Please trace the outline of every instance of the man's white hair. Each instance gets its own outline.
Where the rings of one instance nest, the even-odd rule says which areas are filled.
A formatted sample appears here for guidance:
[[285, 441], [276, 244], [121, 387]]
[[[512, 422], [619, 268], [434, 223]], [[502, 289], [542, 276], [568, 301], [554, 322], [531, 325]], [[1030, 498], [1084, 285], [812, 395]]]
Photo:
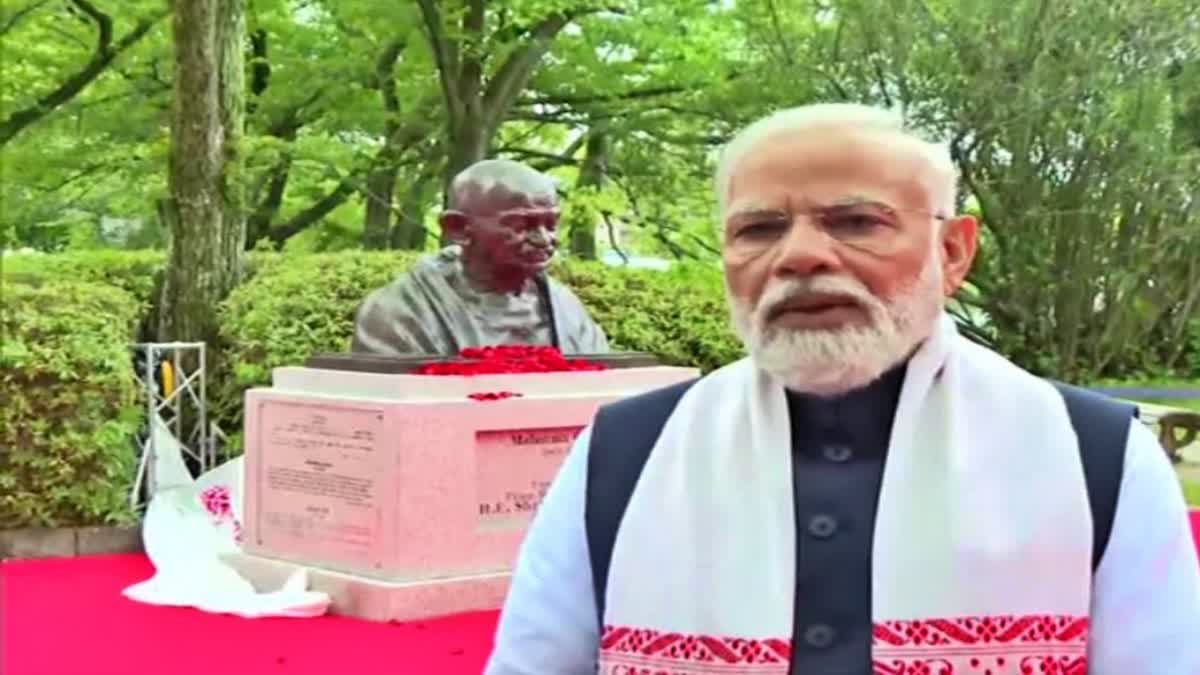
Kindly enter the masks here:
[[778, 111], [751, 124], [741, 131], [725, 146], [719, 160], [716, 175], [716, 191], [722, 214], [726, 209], [732, 175], [738, 164], [749, 153], [760, 148], [765, 140], [781, 134], [797, 135], [805, 133], [818, 133], [823, 129], [849, 129], [890, 134], [910, 140], [933, 167], [938, 183], [935, 187], [935, 207], [940, 215], [951, 216], [956, 211], [957, 173], [947, 145], [929, 141], [915, 130], [906, 125], [901, 115], [886, 109], [859, 104], [843, 103], [827, 103], [802, 106]]

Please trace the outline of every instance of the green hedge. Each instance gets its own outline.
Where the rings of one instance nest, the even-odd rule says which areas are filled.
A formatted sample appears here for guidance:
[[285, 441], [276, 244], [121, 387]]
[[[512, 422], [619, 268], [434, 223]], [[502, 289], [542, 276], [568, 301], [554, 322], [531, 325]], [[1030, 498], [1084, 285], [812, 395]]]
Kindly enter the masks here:
[[[34, 525], [92, 524], [128, 520], [127, 495], [134, 469], [134, 439], [142, 416], [129, 348], [140, 322], [147, 324], [164, 258], [161, 252], [85, 252], [53, 255], [17, 255], [3, 258], [4, 343], [0, 366], [0, 528]], [[208, 391], [213, 417], [226, 433], [240, 439], [243, 391], [248, 387], [268, 384], [273, 367], [298, 364], [314, 353], [348, 349], [355, 310], [366, 294], [404, 272], [416, 260], [413, 254], [355, 252], [296, 255], [256, 252], [248, 257], [246, 280], [219, 308], [222, 332], [210, 360]], [[743, 348], [729, 330], [721, 274], [715, 266], [683, 265], [666, 272], [617, 268], [568, 260], [557, 264], [551, 274], [574, 290], [609, 335], [615, 349], [656, 353], [665, 363], [695, 366], [707, 371], [740, 357]], [[1200, 370], [1200, 318], [1193, 323], [1191, 358]]]
[[[123, 288], [85, 281], [49, 279], [57, 270], [72, 278], [104, 278], [102, 265], [92, 269], [99, 276], [89, 276], [73, 266], [54, 267], [52, 262], [40, 278], [26, 277], [20, 282], [6, 270], [3, 288], [3, 346], [0, 350], [0, 491], [0, 529], [30, 526], [59, 526], [125, 522], [132, 518], [127, 501], [135, 467], [134, 444], [143, 413], [131, 364], [129, 344], [145, 305]], [[113, 270], [138, 270], [138, 265], [124, 259]]]
[[[53, 255], [15, 255], [3, 259], [5, 345], [0, 399], [4, 400], [0, 442], [0, 527], [93, 524], [130, 519], [126, 503], [133, 472], [135, 434], [142, 417], [129, 346], [153, 306], [164, 257], [158, 252], [83, 252]], [[248, 259], [246, 281], [220, 306], [221, 340], [212, 355], [208, 389], [212, 417], [240, 444], [243, 394], [247, 387], [268, 384], [273, 367], [299, 364], [315, 352], [347, 350], [352, 332], [354, 311], [365, 296], [405, 271], [417, 257], [411, 254], [353, 252], [332, 254], [288, 255], [254, 252]], [[670, 272], [619, 269], [571, 261], [555, 265], [553, 276], [573, 288], [608, 333], [615, 348], [656, 353], [664, 362], [711, 369], [738, 357], [742, 348], [728, 329], [720, 276], [716, 267], [682, 266]]]
[[19, 282], [33, 284], [64, 281], [70, 281], [113, 286], [128, 292], [135, 299], [148, 307], [156, 286], [156, 278], [162, 267], [165, 256], [161, 251], [83, 251], [59, 254], [23, 254], [7, 256], [3, 261], [3, 275], [6, 283]]
[[[256, 275], [233, 292], [221, 309], [223, 367], [215, 375], [210, 397], [215, 415], [227, 432], [240, 432], [242, 393], [248, 387], [269, 383], [271, 368], [302, 363], [311, 353], [344, 351], [349, 348], [355, 310], [366, 294], [404, 272], [416, 258], [410, 254], [356, 252], [282, 257], [262, 262]], [[684, 266], [670, 272], [618, 269], [597, 264], [572, 261], [555, 265], [551, 275], [573, 289], [607, 332], [615, 349], [656, 353], [665, 363], [696, 366], [708, 370], [737, 358], [742, 348], [728, 327], [722, 282], [717, 268]]]

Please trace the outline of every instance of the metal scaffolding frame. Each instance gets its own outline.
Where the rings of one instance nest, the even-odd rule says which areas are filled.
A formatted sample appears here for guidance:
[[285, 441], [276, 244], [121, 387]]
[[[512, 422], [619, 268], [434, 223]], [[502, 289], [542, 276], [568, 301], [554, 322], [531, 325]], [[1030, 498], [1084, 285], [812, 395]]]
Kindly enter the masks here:
[[180, 445], [185, 459], [200, 473], [213, 469], [218, 463], [218, 442], [223, 436], [209, 423], [206, 393], [206, 345], [202, 342], [168, 342], [164, 343], [139, 343], [132, 345], [142, 359], [137, 373], [142, 385], [146, 409], [146, 426], [140, 437], [138, 467], [130, 498], [130, 505], [136, 509], [143, 507], [155, 492], [155, 466], [158, 455], [156, 427], [160, 424], [173, 435]]

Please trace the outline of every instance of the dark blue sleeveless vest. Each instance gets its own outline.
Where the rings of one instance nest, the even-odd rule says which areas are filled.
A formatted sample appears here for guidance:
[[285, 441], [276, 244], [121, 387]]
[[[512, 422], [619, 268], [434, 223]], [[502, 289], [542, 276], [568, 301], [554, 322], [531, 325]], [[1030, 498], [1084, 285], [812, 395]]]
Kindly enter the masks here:
[[[804, 418], [808, 427], [822, 427], [830, 413], [808, 409], [789, 394], [789, 412], [793, 417], [793, 462], [804, 467], [794, 482], [798, 549], [792, 672], [828, 675], [871, 674], [871, 620], [870, 551], [879, 485], [882, 478], [885, 450], [868, 450], [876, 455], [856, 458], [852, 440], [844, 443], [798, 427], [796, 417]], [[693, 380], [602, 406], [593, 424], [587, 467], [585, 521], [597, 613], [603, 626], [605, 595], [613, 546], [620, 523], [636, 483], [661, 430]], [[1138, 409], [1085, 390], [1054, 382], [1064, 400], [1079, 442], [1094, 530], [1093, 570], [1098, 566], [1109, 539], [1122, 476], [1129, 423]], [[848, 424], [866, 440], [859, 447], [885, 446], [903, 374], [902, 370], [887, 376], [871, 399], [851, 401], [848, 408], [886, 410], [885, 414], [867, 415]], [[805, 437], [825, 439], [803, 448]], [[880, 417], [888, 417], [887, 426], [878, 426]]]

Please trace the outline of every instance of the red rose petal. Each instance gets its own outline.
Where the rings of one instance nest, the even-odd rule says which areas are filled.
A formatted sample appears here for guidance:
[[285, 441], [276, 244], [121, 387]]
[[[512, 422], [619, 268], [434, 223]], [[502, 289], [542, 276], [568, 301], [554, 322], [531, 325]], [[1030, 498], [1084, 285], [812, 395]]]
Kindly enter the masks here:
[[500, 345], [462, 349], [459, 354], [461, 361], [429, 363], [414, 370], [415, 374], [439, 376], [468, 376], [486, 374], [520, 374], [524, 373], [594, 371], [605, 370], [604, 365], [580, 359], [567, 359], [557, 348], [545, 346], [511, 345]]

